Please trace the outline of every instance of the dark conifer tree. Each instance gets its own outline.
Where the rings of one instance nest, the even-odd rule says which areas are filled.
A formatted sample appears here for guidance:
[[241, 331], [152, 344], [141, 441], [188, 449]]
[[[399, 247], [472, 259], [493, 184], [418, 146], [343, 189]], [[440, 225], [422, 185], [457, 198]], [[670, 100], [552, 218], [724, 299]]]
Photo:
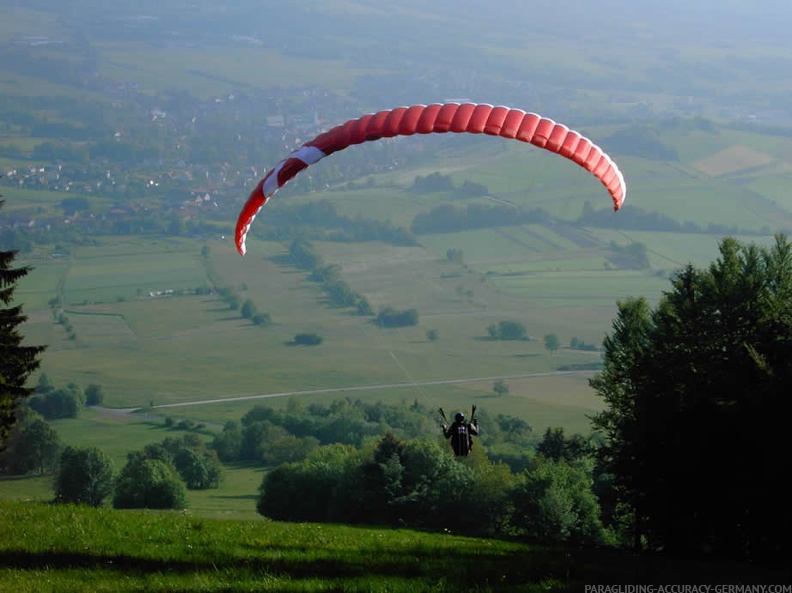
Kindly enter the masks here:
[[[45, 347], [23, 345], [24, 338], [17, 328], [28, 318], [23, 314], [22, 305], [13, 305], [13, 295], [18, 281], [29, 273], [30, 267], [12, 267], [17, 253], [12, 250], [0, 250], [0, 449], [2, 449], [9, 432], [15, 421], [15, 410], [20, 401], [32, 393], [33, 389], [26, 386], [27, 377], [37, 369], [40, 363], [39, 356]], [[5, 203], [0, 199], [0, 207]]]

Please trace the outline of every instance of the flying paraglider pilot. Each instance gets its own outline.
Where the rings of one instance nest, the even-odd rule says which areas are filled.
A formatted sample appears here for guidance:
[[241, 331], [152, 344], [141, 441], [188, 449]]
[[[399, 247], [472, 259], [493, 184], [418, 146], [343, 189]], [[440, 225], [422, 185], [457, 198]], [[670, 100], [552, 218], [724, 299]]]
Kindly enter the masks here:
[[466, 456], [471, 452], [473, 440], [472, 437], [478, 435], [478, 421], [474, 416], [470, 422], [466, 421], [464, 413], [458, 412], [455, 416], [455, 421], [449, 426], [442, 424], [444, 437], [451, 440], [451, 444], [456, 456]]

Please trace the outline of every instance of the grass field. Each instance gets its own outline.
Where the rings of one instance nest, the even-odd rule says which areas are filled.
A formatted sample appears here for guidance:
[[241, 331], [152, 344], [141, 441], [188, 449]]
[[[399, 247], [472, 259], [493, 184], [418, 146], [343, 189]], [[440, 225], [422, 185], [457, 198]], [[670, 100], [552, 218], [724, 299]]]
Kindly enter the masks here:
[[290, 524], [260, 520], [211, 520], [189, 512], [119, 511], [4, 501], [0, 506], [0, 528], [16, 536], [0, 541], [0, 589], [23, 593], [43, 591], [235, 591], [332, 592], [494, 591], [503, 592], [580, 591], [594, 583], [637, 583], [641, 585], [684, 583], [746, 586], [785, 583], [789, 570], [730, 563], [695, 562], [664, 557], [640, 556], [617, 550], [565, 548], [456, 536], [452, 519], [444, 532], [428, 533], [372, 526], [350, 526], [306, 523]]

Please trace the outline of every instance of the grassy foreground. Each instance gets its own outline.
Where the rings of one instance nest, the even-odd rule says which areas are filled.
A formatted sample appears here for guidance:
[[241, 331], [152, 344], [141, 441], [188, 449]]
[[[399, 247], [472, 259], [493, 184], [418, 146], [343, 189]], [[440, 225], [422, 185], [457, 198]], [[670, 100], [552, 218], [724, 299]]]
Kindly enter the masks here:
[[430, 534], [398, 529], [311, 524], [286, 524], [261, 520], [248, 522], [197, 518], [186, 512], [121, 511], [32, 503], [0, 503], [0, 529], [6, 536], [0, 540], [0, 590], [20, 592], [65, 591], [322, 591], [412, 592], [423, 591], [585, 591], [587, 585], [601, 584], [740, 583], [788, 583], [789, 571], [768, 571], [732, 565], [724, 566], [639, 557], [611, 550], [553, 549], [500, 541], [461, 537], [448, 532]]

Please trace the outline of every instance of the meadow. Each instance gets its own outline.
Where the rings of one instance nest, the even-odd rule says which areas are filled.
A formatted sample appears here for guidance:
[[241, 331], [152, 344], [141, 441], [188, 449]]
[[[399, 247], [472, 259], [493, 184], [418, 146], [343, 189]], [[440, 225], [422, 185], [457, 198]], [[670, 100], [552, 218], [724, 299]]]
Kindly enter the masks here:
[[24, 593], [46, 591], [206, 591], [350, 592], [477, 591], [489, 592], [581, 591], [587, 586], [617, 583], [651, 584], [685, 583], [744, 586], [787, 583], [788, 571], [732, 563], [728, 565], [629, 554], [624, 551], [568, 548], [559, 549], [521, 543], [456, 536], [452, 520], [443, 532], [422, 533], [404, 529], [307, 523], [298, 525], [265, 521], [212, 520], [197, 516], [190, 512], [118, 511], [71, 506], [0, 502], [0, 528], [17, 536], [0, 540], [0, 588]]

